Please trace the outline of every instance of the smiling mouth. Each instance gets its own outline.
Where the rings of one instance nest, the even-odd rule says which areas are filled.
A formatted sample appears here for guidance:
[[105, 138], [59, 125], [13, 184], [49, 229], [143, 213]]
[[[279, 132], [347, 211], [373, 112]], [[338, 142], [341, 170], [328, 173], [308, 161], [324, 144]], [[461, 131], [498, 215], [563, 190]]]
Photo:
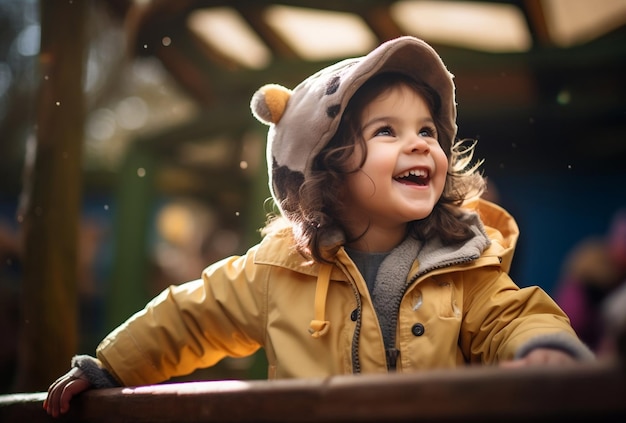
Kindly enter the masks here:
[[409, 185], [415, 185], [424, 186], [428, 185], [430, 179], [428, 170], [423, 169], [412, 169], [394, 177], [393, 179], [401, 183]]

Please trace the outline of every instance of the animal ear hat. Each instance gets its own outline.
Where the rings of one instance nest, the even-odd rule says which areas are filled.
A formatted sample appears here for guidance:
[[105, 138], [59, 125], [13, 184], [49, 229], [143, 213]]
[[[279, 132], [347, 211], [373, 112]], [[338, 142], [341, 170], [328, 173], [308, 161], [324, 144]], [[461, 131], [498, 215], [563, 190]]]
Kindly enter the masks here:
[[297, 196], [298, 188], [309, 175], [313, 159], [331, 139], [337, 130], [343, 113], [351, 97], [368, 80], [379, 73], [390, 72], [401, 73], [427, 84], [437, 92], [441, 99], [441, 117], [442, 127], [438, 127], [439, 140], [445, 151], [449, 150], [457, 131], [456, 118], [455, 88], [452, 75], [434, 49], [424, 41], [410, 36], [403, 36], [383, 43], [364, 57], [346, 59], [321, 70], [306, 79], [292, 90], [276, 84], [269, 84], [260, 88], [251, 98], [251, 109], [254, 116], [261, 122], [269, 125], [267, 140], [267, 158], [270, 190], [275, 201], [284, 214], [286, 204], [297, 202], [297, 198], [286, 198], [290, 196]]

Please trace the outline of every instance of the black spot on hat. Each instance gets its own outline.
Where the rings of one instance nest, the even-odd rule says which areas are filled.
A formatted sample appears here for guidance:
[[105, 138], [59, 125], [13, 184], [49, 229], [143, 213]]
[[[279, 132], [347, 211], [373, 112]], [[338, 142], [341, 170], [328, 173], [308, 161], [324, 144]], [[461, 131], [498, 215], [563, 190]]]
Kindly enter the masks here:
[[326, 87], [325, 95], [331, 95], [335, 93], [336, 92], [340, 85], [340, 76], [337, 75], [332, 78], [328, 83]]
[[279, 166], [274, 158], [273, 160], [272, 167], [272, 175], [273, 185], [276, 196], [286, 211], [293, 212], [297, 207], [300, 198], [299, 194], [299, 190], [304, 181], [304, 175], [300, 172], [291, 170], [286, 166]]
[[341, 107], [338, 103], [327, 108], [326, 112], [327, 116], [331, 118], [334, 118], [339, 114], [340, 108]]

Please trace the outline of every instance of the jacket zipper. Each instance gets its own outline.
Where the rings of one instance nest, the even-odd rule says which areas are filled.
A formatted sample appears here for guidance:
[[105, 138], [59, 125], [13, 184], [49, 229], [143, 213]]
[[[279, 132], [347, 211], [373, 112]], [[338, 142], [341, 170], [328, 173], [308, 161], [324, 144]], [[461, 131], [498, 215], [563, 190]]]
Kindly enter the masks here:
[[396, 348], [388, 348], [390, 349], [386, 349], [386, 355], [387, 365], [388, 371], [393, 372], [395, 372], [397, 367], [397, 360], [400, 353], [400, 351]]

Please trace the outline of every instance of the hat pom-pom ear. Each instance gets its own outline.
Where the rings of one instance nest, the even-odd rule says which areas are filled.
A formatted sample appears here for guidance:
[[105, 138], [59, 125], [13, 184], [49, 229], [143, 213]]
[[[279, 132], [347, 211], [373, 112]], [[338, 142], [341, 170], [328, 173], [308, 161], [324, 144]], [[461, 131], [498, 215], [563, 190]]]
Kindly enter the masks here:
[[253, 114], [259, 121], [268, 125], [279, 123], [291, 94], [291, 90], [276, 84], [268, 84], [256, 91], [251, 100], [250, 106]]

